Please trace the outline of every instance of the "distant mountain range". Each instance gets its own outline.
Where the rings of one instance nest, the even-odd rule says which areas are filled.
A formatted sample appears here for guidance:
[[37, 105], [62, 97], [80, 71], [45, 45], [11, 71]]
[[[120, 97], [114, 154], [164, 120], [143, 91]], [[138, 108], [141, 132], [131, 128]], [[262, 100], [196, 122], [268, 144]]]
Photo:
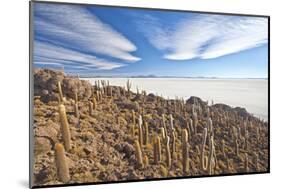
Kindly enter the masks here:
[[110, 76], [102, 75], [96, 75], [88, 74], [86, 75], [81, 75], [78, 77], [83, 78], [181, 78], [198, 79], [268, 79], [266, 78], [235, 78], [217, 77], [212, 77], [198, 76], [194, 77], [186, 76], [166, 76], [148, 75], [136, 75], [132, 76], [128, 75], [114, 75]]

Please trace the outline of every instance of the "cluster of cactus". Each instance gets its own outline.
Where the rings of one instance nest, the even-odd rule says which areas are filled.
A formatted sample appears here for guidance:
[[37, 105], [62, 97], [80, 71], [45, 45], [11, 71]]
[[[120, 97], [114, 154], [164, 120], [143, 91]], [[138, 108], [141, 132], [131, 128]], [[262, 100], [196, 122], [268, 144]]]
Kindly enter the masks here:
[[[58, 91], [59, 95], [59, 100], [58, 111], [60, 120], [61, 130], [61, 137], [62, 135], [63, 144], [59, 143], [56, 143], [54, 148], [55, 152], [55, 156], [57, 172], [57, 176], [59, 180], [65, 183], [69, 182], [70, 178], [69, 171], [69, 169], [65, 154], [65, 150], [68, 151], [71, 149], [71, 136], [70, 129], [66, 113], [66, 109], [64, 103], [65, 99], [64, 99], [60, 81], [57, 84]], [[75, 93], [75, 107], [74, 105], [75, 111], [75, 116], [79, 118], [78, 99], [77, 93]]]
[[[137, 113], [132, 109], [129, 120], [132, 121], [128, 124], [134, 143], [137, 167], [141, 169], [148, 167], [149, 163], [149, 154], [148, 149], [153, 149], [153, 163], [161, 166], [161, 169], [165, 170], [163, 175], [169, 174], [170, 169], [176, 165], [176, 160], [181, 160], [182, 170], [182, 175], [190, 175], [194, 162], [190, 159], [194, 157], [193, 148], [197, 150], [197, 156], [202, 172], [212, 175], [218, 170], [219, 163], [217, 160], [216, 149], [215, 136], [218, 131], [216, 126], [214, 129], [213, 124], [222, 123], [230, 132], [225, 135], [230, 135], [228, 140], [225, 138], [217, 142], [221, 143], [220, 150], [225, 161], [229, 172], [233, 169], [233, 161], [229, 160], [230, 156], [233, 152], [229, 153], [230, 145], [234, 147], [234, 152], [238, 160], [242, 162], [247, 173], [255, 164], [256, 170], [260, 170], [259, 158], [257, 153], [254, 153], [254, 158], [250, 157], [251, 153], [248, 153], [250, 136], [249, 133], [254, 128], [250, 121], [238, 122], [232, 123], [228, 120], [234, 119], [230, 116], [238, 116], [214, 110], [206, 105], [201, 107], [196, 100], [191, 107], [186, 105], [183, 99], [167, 100], [157, 97], [157, 106], [166, 106], [170, 108], [167, 113], [162, 114], [161, 128], [155, 128], [150, 127], [146, 112], [144, 108], [139, 108]], [[59, 105], [59, 112], [63, 144], [55, 144], [55, 150], [58, 180], [66, 183], [70, 180], [69, 171], [64, 151], [69, 152], [71, 148], [71, 136], [64, 103], [65, 99], [62, 92], [61, 83], [58, 81]], [[89, 108], [89, 115], [95, 115], [93, 111], [102, 109], [101, 103], [107, 102], [111, 104], [116, 96], [120, 97], [121, 94], [130, 99], [132, 83], [128, 79], [125, 87], [117, 87], [113, 94], [113, 87], [109, 86], [109, 82], [102, 80], [96, 82], [96, 89], [95, 94], [87, 101]], [[75, 115], [79, 120], [79, 105], [82, 106], [83, 101], [78, 102], [78, 95], [76, 91], [75, 96], [75, 102], [74, 107]], [[254, 135], [258, 143], [260, 139], [261, 127], [256, 127]], [[177, 118], [179, 114], [184, 115], [184, 126], [179, 127], [182, 123]], [[147, 96], [145, 91], [140, 92], [137, 86], [137, 95]], [[116, 120], [121, 127], [122, 116], [118, 116]], [[200, 137], [203, 138], [200, 145]], [[149, 148], [151, 142], [153, 148]], [[179, 140], [176, 137], [180, 135]], [[99, 101], [99, 109], [97, 103]]]

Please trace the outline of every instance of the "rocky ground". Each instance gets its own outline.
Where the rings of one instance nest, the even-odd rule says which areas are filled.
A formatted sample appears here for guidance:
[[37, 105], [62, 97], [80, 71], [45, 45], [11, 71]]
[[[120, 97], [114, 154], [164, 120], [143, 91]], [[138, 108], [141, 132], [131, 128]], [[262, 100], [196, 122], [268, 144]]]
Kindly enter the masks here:
[[[192, 97], [186, 101], [179, 99], [168, 100], [142, 91], [135, 93], [120, 87], [112, 86], [105, 81], [98, 82], [93, 86], [88, 82], [77, 78], [65, 76], [63, 73], [45, 69], [37, 69], [34, 74], [34, 121], [33, 125], [34, 135], [34, 186], [42, 185], [65, 184], [57, 175], [54, 147], [56, 143], [63, 143], [60, 119], [58, 108], [59, 102], [58, 81], [60, 81], [64, 98], [63, 103], [66, 108], [67, 119], [70, 127], [71, 143], [71, 149], [65, 152], [70, 178], [69, 183], [103, 182], [171, 177], [212, 175], [254, 172], [266, 172], [268, 168], [268, 123], [255, 118], [242, 108], [232, 108], [223, 104], [216, 104], [209, 106], [199, 98]], [[147, 141], [141, 144], [141, 155], [145, 159], [142, 167], [138, 162], [136, 155], [137, 151], [134, 142], [139, 140], [138, 120], [141, 115], [143, 125], [148, 125]], [[182, 138], [182, 129], [188, 130], [188, 148], [189, 166], [187, 171], [183, 171]], [[154, 136], [161, 136], [161, 160], [157, 164], [154, 160]], [[165, 126], [166, 136], [173, 140], [169, 144], [171, 152], [171, 165], [167, 165], [167, 150], [162, 132]], [[212, 158], [210, 171], [202, 168], [202, 159], [207, 159]], [[89, 110], [89, 104], [94, 96], [97, 100], [96, 109]], [[77, 94], [78, 101], [79, 117], [75, 115], [75, 94]], [[203, 133], [206, 127], [208, 131], [207, 142], [203, 145]], [[212, 157], [210, 153], [211, 137], [214, 141], [214, 152]], [[202, 158], [202, 145], [205, 153]], [[212, 122], [212, 127], [210, 131], [210, 118]], [[136, 118], [133, 119], [133, 110]], [[173, 119], [171, 127], [171, 116]]]

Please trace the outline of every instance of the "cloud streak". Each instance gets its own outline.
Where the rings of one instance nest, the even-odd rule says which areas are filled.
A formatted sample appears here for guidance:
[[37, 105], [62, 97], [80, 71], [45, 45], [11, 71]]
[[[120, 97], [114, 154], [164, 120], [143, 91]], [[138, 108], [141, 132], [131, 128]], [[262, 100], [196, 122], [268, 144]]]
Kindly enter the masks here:
[[125, 66], [124, 64], [107, 61], [103, 59], [98, 58], [95, 56], [82, 53], [72, 50], [54, 45], [44, 42], [39, 41], [35, 41], [34, 45], [34, 49], [37, 49], [34, 53], [34, 63], [37, 64], [51, 65], [58, 66], [68, 66], [72, 68], [72, 69], [85, 67], [83, 68], [86, 70], [90, 70], [90, 68], [108, 70], [120, 67]]
[[[85, 69], [93, 69], [91, 68], [108, 70], [127, 65], [126, 64], [117, 63], [121, 61], [125, 63], [136, 62], [141, 59], [131, 54], [138, 49], [133, 43], [120, 33], [115, 30], [109, 25], [103, 22], [84, 7], [79, 6], [43, 4], [38, 3], [35, 7], [35, 17], [34, 21], [35, 37], [34, 55], [35, 63], [36, 64], [70, 65], [78, 67], [85, 66]], [[111, 61], [112, 59], [117, 61]]]
[[[267, 38], [268, 34], [267, 27], [267, 18], [261, 18], [218, 15], [205, 15], [201, 14], [199, 15], [192, 14], [187, 18], [182, 20], [175, 24], [160, 22], [162, 21], [149, 15], [145, 16], [138, 24], [140, 29], [154, 47], [163, 52], [163, 56], [165, 59], [176, 60], [186, 60], [195, 58], [208, 59], [215, 58], [226, 55], [239, 52], [248, 49], [267, 43]], [[144, 27], [145, 25], [145, 29], [141, 29]]]

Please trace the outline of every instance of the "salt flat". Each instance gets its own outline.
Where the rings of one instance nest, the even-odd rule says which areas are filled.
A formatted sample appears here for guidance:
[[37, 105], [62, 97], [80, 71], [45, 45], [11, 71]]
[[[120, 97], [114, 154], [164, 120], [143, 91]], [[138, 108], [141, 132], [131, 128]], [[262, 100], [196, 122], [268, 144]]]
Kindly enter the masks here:
[[[202, 79], [180, 78], [130, 78], [130, 81], [132, 81], [132, 90], [136, 92], [137, 87], [141, 90], [145, 90], [149, 93], [154, 93], [170, 99], [176, 97], [187, 99], [191, 96], [196, 96], [201, 98], [202, 100], [211, 102], [212, 99], [216, 103], [223, 103], [229, 105], [233, 107], [237, 107], [237, 106], [246, 108], [247, 111], [264, 120], [268, 120], [268, 80], [264, 79]], [[108, 80], [111, 85], [124, 86], [126, 85], [127, 78], [87, 78], [93, 85], [96, 80]]]

